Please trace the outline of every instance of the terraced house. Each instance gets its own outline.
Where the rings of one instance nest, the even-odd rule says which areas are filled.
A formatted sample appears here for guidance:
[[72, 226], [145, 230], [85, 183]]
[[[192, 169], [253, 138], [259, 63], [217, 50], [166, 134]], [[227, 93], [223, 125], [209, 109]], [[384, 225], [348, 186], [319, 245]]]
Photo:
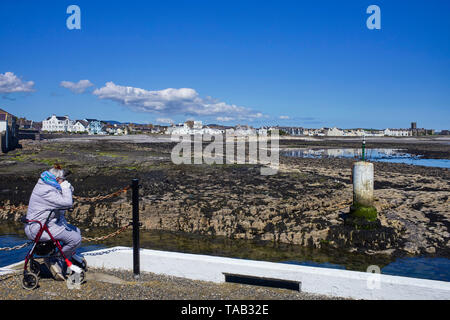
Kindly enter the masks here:
[[81, 133], [86, 132], [88, 131], [89, 123], [88, 121], [84, 120], [76, 120], [74, 125], [72, 127], [70, 131], [73, 132]]
[[68, 116], [59, 116], [53, 115], [42, 121], [42, 131], [51, 132], [77, 133], [84, 133], [86, 132], [90, 134], [103, 134], [103, 124], [98, 119], [71, 120]]
[[88, 130], [89, 134], [102, 134], [106, 133], [103, 131], [103, 126], [102, 122], [96, 119], [86, 119], [86, 120], [88, 123]]

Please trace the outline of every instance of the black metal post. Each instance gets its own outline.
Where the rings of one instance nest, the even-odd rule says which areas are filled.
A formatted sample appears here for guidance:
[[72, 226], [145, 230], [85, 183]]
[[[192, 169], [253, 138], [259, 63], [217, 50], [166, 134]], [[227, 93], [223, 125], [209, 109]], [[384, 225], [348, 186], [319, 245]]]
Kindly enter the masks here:
[[133, 270], [135, 279], [139, 279], [140, 275], [139, 242], [139, 225], [140, 227], [139, 218], [139, 179], [132, 179], [132, 206], [133, 210], [132, 214], [133, 224]]

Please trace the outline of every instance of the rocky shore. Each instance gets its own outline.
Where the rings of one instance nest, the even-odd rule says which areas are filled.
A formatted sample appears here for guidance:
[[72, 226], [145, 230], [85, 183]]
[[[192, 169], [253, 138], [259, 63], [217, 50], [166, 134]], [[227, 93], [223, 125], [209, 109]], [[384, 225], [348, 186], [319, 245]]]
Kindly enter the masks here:
[[[170, 160], [170, 152], [174, 144], [162, 142], [93, 140], [88, 143], [66, 139], [23, 143], [23, 148], [0, 158], [0, 219], [17, 220], [24, 213], [14, 211], [11, 206], [26, 205], [39, 173], [54, 162], [61, 162], [73, 172], [69, 179], [75, 188], [75, 196], [92, 197], [117, 191], [129, 184], [132, 178], [139, 178], [142, 185], [140, 213], [144, 228], [195, 233], [211, 236], [223, 236], [234, 239], [257, 239], [318, 248], [328, 247], [369, 254], [450, 256], [450, 212], [448, 202], [450, 187], [450, 170], [446, 169], [375, 162], [375, 205], [379, 214], [380, 227], [375, 230], [357, 230], [343, 224], [352, 199], [351, 169], [352, 159], [307, 159], [280, 157], [280, 171], [274, 176], [261, 176], [258, 165], [174, 165]], [[130, 191], [117, 197], [98, 202], [78, 201], [73, 212], [69, 214], [69, 220], [91, 226], [119, 227], [129, 223], [131, 214]], [[403, 147], [418, 153], [450, 158], [450, 145], [431, 141], [414, 143], [409, 140], [404, 146], [399, 142], [373, 142], [371, 147]], [[357, 142], [287, 140], [281, 142], [281, 146], [292, 147], [297, 146], [320, 147], [352, 144]]]

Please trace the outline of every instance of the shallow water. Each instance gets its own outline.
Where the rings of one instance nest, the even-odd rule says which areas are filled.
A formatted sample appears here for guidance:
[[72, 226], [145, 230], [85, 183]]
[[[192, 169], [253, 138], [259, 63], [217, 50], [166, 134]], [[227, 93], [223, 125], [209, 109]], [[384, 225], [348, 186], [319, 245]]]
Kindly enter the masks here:
[[[239, 239], [233, 240], [221, 237], [209, 237], [183, 233], [156, 231], [140, 231], [141, 248], [210, 255], [256, 260], [277, 262], [301, 265], [361, 271], [366, 271], [369, 266], [376, 265], [381, 269], [382, 274], [395, 275], [445, 281], [450, 281], [450, 259], [444, 258], [412, 257], [393, 259], [389, 257], [346, 253], [338, 250], [328, 249], [313, 249], [292, 245]], [[9, 247], [22, 244], [27, 241], [21, 225], [16, 223], [3, 223], [0, 227], [0, 247]], [[82, 252], [117, 246], [132, 246], [131, 231], [127, 231], [112, 239], [98, 244], [83, 244], [78, 252]], [[0, 251], [0, 268], [5, 266], [23, 260], [30, 247], [12, 251]], [[103, 228], [96, 228], [82, 233], [90, 237], [108, 234], [115, 230]]]
[[[424, 166], [446, 168], [450, 168], [450, 159], [427, 159], [404, 152], [400, 149], [366, 149], [365, 159], [371, 161], [375, 161], [397, 163], [402, 163], [406, 164]], [[349, 158], [362, 159], [362, 149], [354, 148], [332, 148], [330, 149], [294, 149], [281, 152], [281, 155], [288, 156], [306, 158], [324, 158], [328, 157]]]

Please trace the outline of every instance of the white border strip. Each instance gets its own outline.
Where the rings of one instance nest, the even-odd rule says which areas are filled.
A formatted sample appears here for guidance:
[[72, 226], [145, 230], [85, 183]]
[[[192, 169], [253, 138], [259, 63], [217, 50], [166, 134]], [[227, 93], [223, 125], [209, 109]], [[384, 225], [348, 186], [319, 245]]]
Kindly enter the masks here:
[[15, 268], [18, 266], [23, 264], [23, 261], [21, 261], [4, 267], [0, 267], [0, 276], [9, 274], [19, 272], [17, 271], [22, 271], [22, 270]]
[[[301, 282], [301, 291], [303, 292], [358, 299], [407, 299], [450, 300], [450, 282], [360, 272], [325, 268], [231, 258], [142, 249], [140, 249], [140, 267], [141, 271], [186, 278], [194, 280], [210, 281], [218, 283], [226, 282], [224, 273]], [[109, 269], [120, 269], [133, 270], [132, 248], [124, 247], [115, 247], [95, 251], [87, 252], [83, 254], [90, 266]]]

